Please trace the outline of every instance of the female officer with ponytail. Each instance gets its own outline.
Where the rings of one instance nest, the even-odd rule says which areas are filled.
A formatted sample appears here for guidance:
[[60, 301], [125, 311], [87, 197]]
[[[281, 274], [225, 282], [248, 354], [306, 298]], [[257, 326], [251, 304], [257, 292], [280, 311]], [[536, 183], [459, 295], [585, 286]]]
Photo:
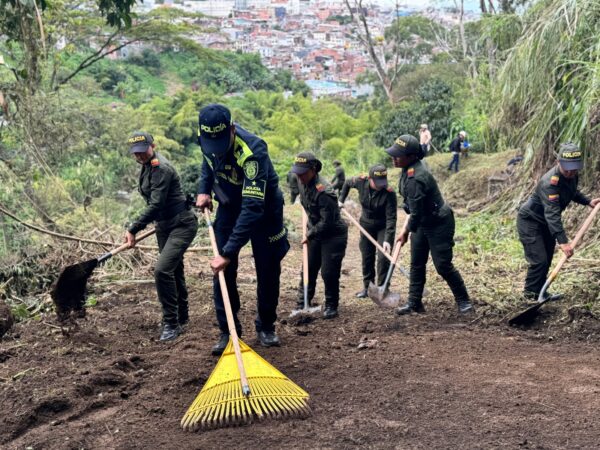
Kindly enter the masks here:
[[[338, 315], [339, 293], [339, 280], [341, 272], [341, 267], [347, 243], [348, 227], [341, 218], [337, 198], [331, 185], [319, 175], [322, 164], [311, 152], [304, 152], [297, 155], [291, 171], [298, 176], [301, 203], [309, 219], [307, 235], [309, 276], [308, 291], [309, 305], [315, 293], [316, 279], [320, 269], [325, 288], [325, 306], [323, 318], [332, 319]], [[298, 299], [298, 307], [303, 309], [303, 283], [301, 278]]]
[[472, 312], [473, 307], [462, 277], [452, 263], [455, 227], [454, 215], [450, 206], [445, 203], [433, 175], [421, 161], [424, 155], [417, 139], [410, 135], [401, 135], [386, 152], [393, 158], [394, 166], [403, 168], [399, 184], [399, 190], [404, 200], [404, 210], [410, 217], [397, 239], [403, 246], [411, 235], [411, 266], [409, 294], [407, 303], [396, 311], [399, 316], [413, 312], [421, 313], [425, 311], [422, 302], [422, 296], [426, 278], [426, 265], [430, 252], [436, 270], [448, 284], [455, 298], [460, 314]]

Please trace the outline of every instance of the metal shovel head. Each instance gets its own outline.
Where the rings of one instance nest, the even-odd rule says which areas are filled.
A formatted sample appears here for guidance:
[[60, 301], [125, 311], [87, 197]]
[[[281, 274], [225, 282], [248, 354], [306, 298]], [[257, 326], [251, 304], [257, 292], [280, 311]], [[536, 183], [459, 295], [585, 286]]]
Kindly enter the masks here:
[[64, 319], [74, 310], [82, 310], [85, 302], [85, 292], [88, 278], [99, 263], [97, 259], [93, 259], [87, 261], [66, 267], [61, 273], [54, 287], [51, 292], [51, 297], [56, 306], [57, 314], [60, 320]]
[[510, 319], [508, 320], [509, 325], [514, 326], [527, 325], [532, 323], [539, 314], [539, 308], [547, 302], [552, 300], [552, 297], [549, 297], [531, 306]]
[[370, 282], [367, 291], [368, 295], [375, 304], [382, 308], [393, 308], [397, 307], [400, 301], [400, 294], [390, 292], [389, 289], [383, 289]]
[[298, 325], [310, 322], [314, 320], [316, 314], [321, 312], [321, 306], [316, 306], [312, 307], [305, 308], [292, 310], [289, 317], [289, 323], [294, 325]]

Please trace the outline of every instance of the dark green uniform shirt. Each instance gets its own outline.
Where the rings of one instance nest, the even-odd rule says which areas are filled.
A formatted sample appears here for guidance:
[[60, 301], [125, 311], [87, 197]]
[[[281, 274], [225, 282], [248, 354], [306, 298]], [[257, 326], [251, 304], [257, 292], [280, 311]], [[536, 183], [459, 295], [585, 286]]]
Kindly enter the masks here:
[[433, 176], [421, 161], [417, 161], [403, 170], [399, 182], [399, 189], [400, 193], [404, 199], [404, 211], [411, 216], [408, 225], [409, 232], [414, 232], [421, 226], [432, 226], [436, 224], [439, 219], [444, 217], [450, 213], [450, 208], [446, 206], [436, 181]]
[[331, 182], [333, 189], [337, 189], [338, 190], [342, 188], [345, 181], [345, 172], [342, 166], [338, 165], [335, 169], [335, 174], [331, 181]]
[[378, 191], [370, 187], [370, 177], [362, 176], [349, 178], [343, 185], [340, 195], [340, 202], [344, 202], [351, 188], [357, 189], [362, 210], [360, 221], [363, 224], [385, 227], [385, 241], [392, 244], [394, 239], [397, 216], [397, 201], [395, 191], [390, 187]]
[[305, 185], [299, 182], [299, 187], [301, 203], [307, 214], [309, 220], [307, 236], [310, 239], [324, 239], [341, 234], [347, 233], [347, 225], [341, 218], [336, 196], [331, 185], [328, 184], [322, 177], [317, 175], [309, 184]]
[[520, 214], [526, 217], [548, 225], [551, 235], [561, 244], [569, 243], [562, 223], [561, 214], [571, 201], [584, 205], [589, 205], [591, 201], [578, 190], [578, 177], [570, 179], [566, 178], [561, 174], [558, 166], [555, 166], [542, 176], [536, 187], [534, 192], [527, 202], [520, 209]]
[[143, 165], [140, 173], [138, 190], [146, 202], [147, 206], [140, 216], [130, 225], [129, 232], [134, 234], [143, 229], [151, 222], [171, 219], [186, 208], [186, 199], [181, 187], [179, 176], [174, 168], [169, 161], [157, 152], [155, 152], [154, 157], [149, 161]]

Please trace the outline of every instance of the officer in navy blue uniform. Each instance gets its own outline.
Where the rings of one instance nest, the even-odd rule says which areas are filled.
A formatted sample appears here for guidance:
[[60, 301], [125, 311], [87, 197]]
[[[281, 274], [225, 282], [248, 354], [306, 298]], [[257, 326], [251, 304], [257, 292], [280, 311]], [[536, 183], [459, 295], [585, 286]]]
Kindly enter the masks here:
[[211, 267], [215, 275], [213, 286], [215, 307], [221, 335], [212, 352], [216, 355], [222, 354], [229, 340], [229, 334], [223, 301], [217, 275], [219, 271], [224, 271], [237, 331], [241, 337], [242, 331], [237, 315], [240, 308], [240, 300], [236, 283], [239, 251], [247, 242], [251, 242], [257, 277], [257, 306], [258, 312], [255, 323], [258, 338], [262, 346], [278, 346], [280, 342], [274, 327], [279, 296], [281, 261], [289, 249], [286, 229], [283, 223], [283, 195], [278, 186], [279, 180], [268, 154], [267, 144], [261, 139], [232, 122], [230, 111], [222, 105], [212, 103], [199, 112], [199, 144], [202, 148], [203, 162], [196, 204], [200, 209], [208, 208], [212, 210], [212, 192], [219, 205], [214, 224], [215, 234], [220, 255], [212, 260]]

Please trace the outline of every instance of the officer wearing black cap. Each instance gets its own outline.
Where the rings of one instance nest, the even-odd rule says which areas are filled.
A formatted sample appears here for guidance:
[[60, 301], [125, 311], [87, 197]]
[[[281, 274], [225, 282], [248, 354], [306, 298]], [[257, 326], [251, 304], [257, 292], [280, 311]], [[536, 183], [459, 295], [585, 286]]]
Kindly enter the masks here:
[[[336, 195], [331, 187], [319, 174], [323, 164], [311, 152], [304, 152], [297, 155], [291, 170], [298, 176], [301, 203], [308, 217], [308, 229], [307, 234], [309, 275], [308, 296], [309, 305], [315, 295], [316, 279], [320, 269], [325, 289], [325, 308], [323, 314], [324, 319], [332, 319], [338, 315], [339, 295], [339, 280], [341, 272], [341, 267], [347, 243], [347, 225], [341, 218]], [[298, 299], [298, 308], [303, 308], [303, 283], [301, 277]]]
[[189, 319], [188, 304], [188, 293], [185, 282], [183, 256], [196, 234], [198, 226], [196, 217], [190, 210], [181, 186], [179, 177], [174, 167], [161, 155], [155, 149], [155, 144], [152, 136], [144, 132], [136, 132], [129, 138], [130, 152], [142, 167], [139, 179], [139, 191], [148, 206], [143, 212], [131, 225], [125, 235], [125, 240], [131, 246], [135, 246], [135, 234], [152, 222], [156, 223], [155, 228], [160, 254], [154, 270], [157, 291], [163, 314], [163, 326], [160, 341], [174, 340], [182, 331], [181, 326], [186, 325]]
[[338, 195], [342, 188], [346, 178], [344, 169], [339, 160], [334, 160], [332, 164], [333, 164], [335, 168], [335, 172], [334, 176], [331, 181], [331, 184], [334, 191]]
[[457, 303], [459, 313], [469, 313], [474, 310], [462, 277], [452, 263], [455, 226], [453, 211], [444, 201], [435, 179], [421, 161], [424, 155], [417, 139], [410, 135], [401, 135], [386, 152], [393, 158], [395, 167], [402, 167], [402, 172], [399, 184], [399, 190], [404, 200], [404, 211], [411, 216], [397, 239], [403, 246], [411, 235], [411, 269], [408, 302], [397, 310], [397, 314], [401, 315], [413, 312], [424, 312], [422, 296], [426, 278], [426, 265], [430, 251], [436, 270], [444, 279], [450, 287]]
[[525, 204], [520, 208], [517, 219], [517, 227], [520, 240], [524, 248], [525, 256], [529, 265], [525, 282], [524, 294], [527, 299], [536, 299], [544, 284], [553, 258], [554, 249], [556, 241], [565, 255], [570, 258], [573, 254], [573, 249], [570, 245], [561, 220], [561, 214], [571, 201], [593, 208], [599, 202], [600, 198], [590, 200], [578, 190], [578, 173], [583, 167], [583, 153], [573, 142], [560, 145], [558, 160], [555, 166], [542, 176], [536, 187], [534, 192]]
[[229, 334], [223, 301], [217, 275], [219, 271], [224, 271], [238, 335], [243, 334], [237, 315], [241, 305], [236, 283], [239, 251], [250, 241], [257, 274], [257, 306], [258, 312], [255, 323], [258, 338], [262, 346], [277, 346], [281, 344], [275, 332], [276, 311], [279, 297], [281, 261], [289, 249], [286, 229], [283, 223], [283, 195], [279, 187], [279, 180], [269, 156], [266, 142], [232, 122], [230, 111], [224, 105], [212, 104], [203, 108], [199, 114], [199, 143], [204, 157], [196, 205], [203, 210], [207, 208], [212, 209], [212, 192], [219, 204], [214, 225], [215, 233], [220, 255], [212, 260], [211, 267], [215, 275], [213, 286], [215, 307], [221, 335], [212, 352], [216, 355], [222, 354], [229, 340]]
[[[370, 168], [368, 177], [363, 176], [353, 177], [345, 181], [340, 196], [340, 207], [342, 207], [351, 188], [356, 188], [359, 195], [359, 201], [362, 207], [362, 213], [359, 221], [362, 227], [390, 253], [391, 247], [394, 241], [397, 216], [397, 201], [395, 191], [388, 185], [386, 165], [378, 164]], [[357, 298], [366, 298], [369, 282], [375, 282], [375, 270], [376, 248], [365, 236], [361, 234], [359, 245], [362, 257], [362, 268], [364, 289], [357, 293]], [[382, 285], [389, 267], [389, 260], [380, 254], [377, 263], [377, 285]]]

